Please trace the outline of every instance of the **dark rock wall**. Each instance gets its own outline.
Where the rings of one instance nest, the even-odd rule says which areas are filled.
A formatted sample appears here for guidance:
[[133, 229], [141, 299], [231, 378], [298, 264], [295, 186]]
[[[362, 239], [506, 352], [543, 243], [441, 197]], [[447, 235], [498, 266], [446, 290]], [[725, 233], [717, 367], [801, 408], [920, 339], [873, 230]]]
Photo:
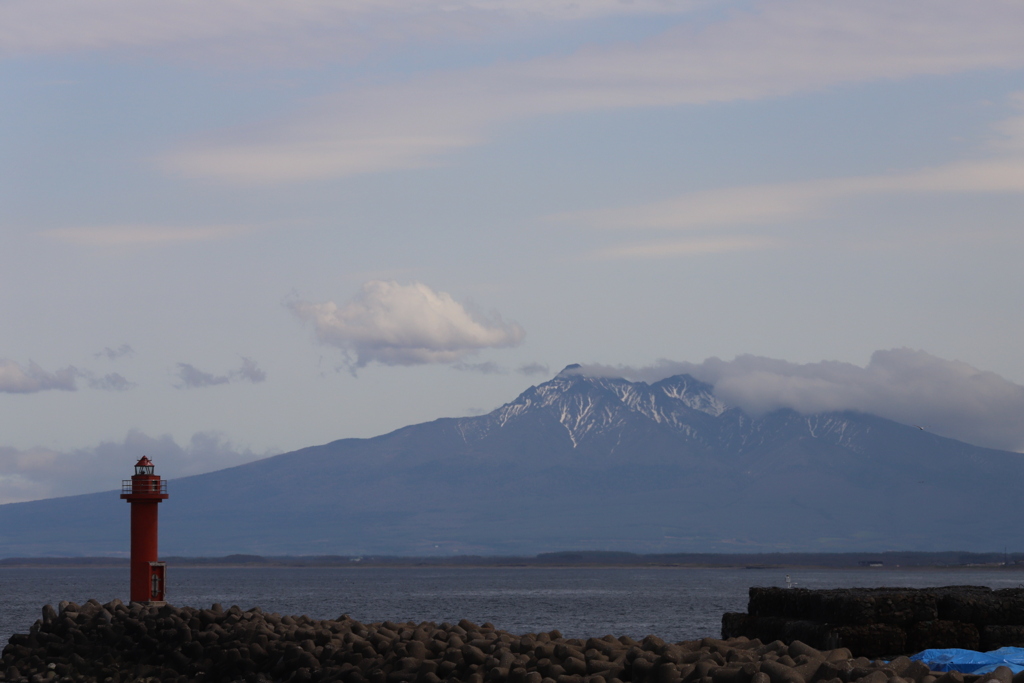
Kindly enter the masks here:
[[740, 636], [789, 642], [800, 640], [819, 648], [847, 647], [856, 654], [873, 657], [916, 652], [930, 648], [961, 648], [986, 651], [1005, 646], [1024, 646], [1024, 588], [996, 590], [977, 586], [952, 586], [927, 589], [890, 588], [813, 590], [796, 588], [750, 587], [748, 613], [728, 613], [723, 616], [723, 638]]

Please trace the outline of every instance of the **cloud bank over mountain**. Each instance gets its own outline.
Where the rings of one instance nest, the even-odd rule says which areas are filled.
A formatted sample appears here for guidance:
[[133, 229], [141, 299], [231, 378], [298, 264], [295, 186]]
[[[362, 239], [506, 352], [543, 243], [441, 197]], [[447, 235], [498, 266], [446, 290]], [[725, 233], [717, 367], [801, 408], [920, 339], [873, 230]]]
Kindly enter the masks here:
[[807, 413], [836, 410], [859, 410], [981, 446], [1024, 452], [1024, 388], [991, 372], [984, 371], [963, 362], [939, 358], [924, 351], [904, 348], [875, 351], [866, 367], [835, 361], [802, 364], [746, 354], [727, 362], [715, 357], [696, 363], [663, 360], [645, 367], [582, 365], [579, 371], [587, 375], [614, 376], [651, 382], [684, 372], [715, 386], [716, 397], [757, 416], [784, 407]]
[[345, 305], [339, 306], [334, 302], [315, 303], [303, 301], [292, 302], [289, 307], [301, 320], [312, 323], [318, 342], [339, 348], [350, 356], [350, 368], [358, 369], [372, 362], [395, 366], [456, 363], [482, 349], [519, 346], [526, 334], [517, 323], [506, 323], [496, 313], [488, 317], [472, 313], [445, 292], [436, 292], [422, 283], [403, 285], [393, 281], [371, 281], [364, 284], [357, 295]]

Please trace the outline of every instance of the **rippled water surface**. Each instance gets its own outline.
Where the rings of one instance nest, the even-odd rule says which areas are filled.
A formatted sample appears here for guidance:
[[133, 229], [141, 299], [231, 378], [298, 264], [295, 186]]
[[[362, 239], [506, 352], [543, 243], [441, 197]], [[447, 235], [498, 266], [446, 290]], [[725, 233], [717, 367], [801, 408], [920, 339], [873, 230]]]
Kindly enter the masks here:
[[[567, 638], [625, 634], [636, 638], [652, 633], [672, 641], [719, 635], [722, 612], [745, 611], [749, 586], [784, 586], [787, 570], [798, 585], [810, 588], [876, 586], [924, 587], [963, 584], [984, 585], [996, 588], [1015, 587], [1024, 582], [1024, 572], [1009, 570], [821, 570], [653, 568], [182, 568], [168, 567], [168, 599], [174, 605], [208, 607], [214, 602], [246, 608], [258, 606], [267, 611], [331, 619], [345, 613], [361, 621], [484, 621], [514, 633], [560, 630]], [[94, 597], [102, 602], [128, 596], [128, 568], [0, 568], [0, 643], [5, 643], [13, 632], [25, 632], [38, 617], [42, 606], [68, 600], [80, 603]]]

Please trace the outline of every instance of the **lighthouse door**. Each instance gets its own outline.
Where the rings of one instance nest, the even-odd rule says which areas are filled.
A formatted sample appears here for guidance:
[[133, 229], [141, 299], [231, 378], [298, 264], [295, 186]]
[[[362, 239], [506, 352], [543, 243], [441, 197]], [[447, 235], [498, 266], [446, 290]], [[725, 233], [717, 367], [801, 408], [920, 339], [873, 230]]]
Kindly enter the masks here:
[[165, 599], [165, 563], [161, 562], [150, 562], [150, 580], [149, 584], [150, 594], [150, 601], [157, 602], [163, 602]]

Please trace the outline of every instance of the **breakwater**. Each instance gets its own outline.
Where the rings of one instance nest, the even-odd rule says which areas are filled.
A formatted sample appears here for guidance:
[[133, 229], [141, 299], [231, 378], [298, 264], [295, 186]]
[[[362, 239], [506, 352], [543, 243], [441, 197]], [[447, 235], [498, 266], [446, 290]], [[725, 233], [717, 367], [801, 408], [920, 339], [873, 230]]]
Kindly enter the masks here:
[[925, 589], [895, 588], [865, 588], [814, 590], [796, 588], [750, 587], [747, 613], [728, 613], [723, 616], [723, 637], [744, 637], [787, 641], [800, 640], [816, 647], [846, 647], [856, 654], [874, 657], [918, 652], [930, 648], [958, 648], [987, 651], [1006, 646], [1024, 646], [1024, 588], [996, 590], [981, 586], [951, 586]]
[[[57, 610], [48, 605], [27, 634], [15, 634], [2, 652], [1, 681], [89, 681], [119, 683], [127, 681], [247, 681], [378, 683], [819, 683], [973, 683], [978, 677], [936, 673], [904, 656], [888, 663], [853, 657], [848, 649], [819, 650], [801, 642], [763, 642], [742, 637], [725, 640], [710, 638], [668, 644], [652, 634], [639, 641], [626, 637], [565, 638], [557, 631], [514, 635], [486, 623], [361, 623], [345, 616], [321, 620], [215, 605], [208, 609], [90, 601], [81, 605], [62, 602]], [[1000, 683], [1012, 683], [1006, 669], [989, 676]]]

